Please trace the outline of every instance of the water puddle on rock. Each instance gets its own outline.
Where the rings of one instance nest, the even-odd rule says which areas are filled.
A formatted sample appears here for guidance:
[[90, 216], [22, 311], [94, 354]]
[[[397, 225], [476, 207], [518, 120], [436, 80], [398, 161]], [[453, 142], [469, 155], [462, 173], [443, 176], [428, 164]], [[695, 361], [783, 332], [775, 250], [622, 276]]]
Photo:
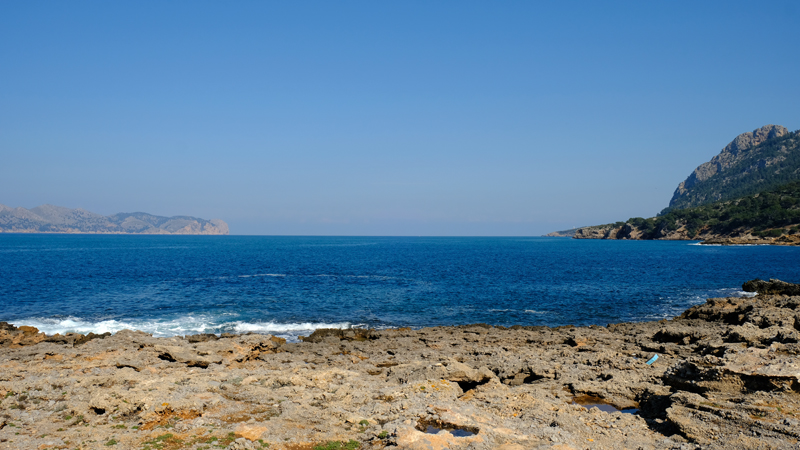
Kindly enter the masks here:
[[619, 409], [612, 405], [605, 402], [602, 398], [588, 395], [581, 395], [573, 398], [571, 403], [580, 405], [588, 409], [595, 408], [599, 409], [601, 411], [609, 413], [620, 412], [630, 414], [637, 414], [639, 410], [636, 408], [629, 408]]
[[417, 426], [417, 429], [428, 434], [437, 434], [443, 431], [449, 432], [451, 434], [455, 437], [468, 437], [477, 434], [479, 430], [474, 427], [464, 427], [448, 423], [424, 421], [420, 421]]

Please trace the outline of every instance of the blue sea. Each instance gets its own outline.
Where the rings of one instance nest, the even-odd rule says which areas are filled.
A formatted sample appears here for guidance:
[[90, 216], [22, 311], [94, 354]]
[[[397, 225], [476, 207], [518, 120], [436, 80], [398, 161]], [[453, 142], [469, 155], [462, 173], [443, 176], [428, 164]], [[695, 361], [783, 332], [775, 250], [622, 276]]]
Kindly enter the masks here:
[[141, 330], [160, 336], [231, 332], [271, 333], [293, 340], [320, 327], [415, 327], [485, 323], [496, 325], [588, 325], [670, 318], [710, 297], [742, 296], [741, 283], [754, 278], [800, 281], [800, 248], [761, 246], [701, 246], [691, 242], [578, 240], [562, 238], [360, 237], [185, 236], [111, 235], [44, 235], [0, 234], [0, 321], [34, 326], [47, 333], [118, 331], [125, 328]]

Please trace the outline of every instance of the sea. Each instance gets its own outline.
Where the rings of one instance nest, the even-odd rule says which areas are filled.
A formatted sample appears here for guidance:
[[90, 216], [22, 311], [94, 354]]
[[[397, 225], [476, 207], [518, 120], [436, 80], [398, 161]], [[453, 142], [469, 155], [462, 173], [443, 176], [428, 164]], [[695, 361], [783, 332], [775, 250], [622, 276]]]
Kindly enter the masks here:
[[361, 237], [0, 234], [0, 322], [33, 326], [46, 333], [101, 333], [132, 329], [163, 336], [209, 333], [269, 333], [295, 341], [319, 328], [363, 328], [420, 327], [482, 323], [504, 326], [531, 326], [592, 325], [671, 318], [709, 298], [751, 295], [740, 290], [743, 282], [757, 278], [800, 282], [800, 247], [754, 246], [708, 246], [686, 241], [614, 241], [540, 237]]

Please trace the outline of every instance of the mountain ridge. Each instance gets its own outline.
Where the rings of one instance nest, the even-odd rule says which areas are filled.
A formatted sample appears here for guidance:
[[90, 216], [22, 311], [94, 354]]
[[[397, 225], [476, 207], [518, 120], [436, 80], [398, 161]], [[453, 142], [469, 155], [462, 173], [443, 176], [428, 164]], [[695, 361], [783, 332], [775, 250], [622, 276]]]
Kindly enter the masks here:
[[141, 212], [121, 213], [105, 216], [79, 208], [74, 209], [46, 204], [29, 209], [19, 207], [13, 208], [0, 204], [0, 233], [66, 233], [99, 234], [170, 234], [193, 235], [228, 235], [229, 229], [228, 224], [219, 219], [208, 220], [189, 216], [164, 217]]

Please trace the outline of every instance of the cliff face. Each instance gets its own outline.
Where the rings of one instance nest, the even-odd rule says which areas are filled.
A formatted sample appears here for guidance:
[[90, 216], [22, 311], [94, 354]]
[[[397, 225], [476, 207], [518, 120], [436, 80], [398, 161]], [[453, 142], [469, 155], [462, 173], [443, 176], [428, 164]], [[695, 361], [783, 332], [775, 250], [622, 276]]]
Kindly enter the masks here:
[[717, 155], [709, 161], [698, 166], [688, 178], [679, 184], [669, 204], [669, 209], [680, 209], [743, 196], [790, 181], [800, 179], [800, 144], [795, 133], [790, 133], [785, 127], [777, 125], [767, 125], [750, 132], [740, 134]]
[[43, 205], [29, 210], [19, 207], [14, 209], [0, 204], [0, 232], [27, 233], [89, 233], [112, 234], [188, 234], [225, 235], [229, 233], [228, 225], [222, 220], [208, 220], [186, 216], [165, 217], [142, 213], [122, 213], [109, 216], [104, 216], [81, 209], [73, 209], [50, 205]]

